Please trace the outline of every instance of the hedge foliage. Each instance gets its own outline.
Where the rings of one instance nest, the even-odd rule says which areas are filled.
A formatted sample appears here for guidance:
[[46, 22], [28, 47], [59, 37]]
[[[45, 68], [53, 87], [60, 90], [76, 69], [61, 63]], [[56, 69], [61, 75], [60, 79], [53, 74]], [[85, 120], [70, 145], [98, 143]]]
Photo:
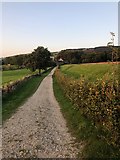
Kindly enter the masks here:
[[2, 65], [2, 66], [1, 70], [5, 71], [12, 70], [16, 70], [20, 68], [21, 67], [19, 67], [16, 65]]
[[27, 76], [26, 76], [18, 80], [14, 81], [2, 86], [3, 87], [0, 87], [1, 92], [2, 90], [2, 96], [6, 95], [6, 94], [11, 92], [15, 90], [19, 85], [26, 81], [33, 76], [35, 75], [29, 75]]
[[72, 78], [68, 77], [62, 73], [61, 73], [59, 69], [55, 70], [55, 75], [58, 82], [64, 91], [65, 94], [79, 111], [85, 116], [91, 120], [96, 127], [101, 127], [104, 132], [102, 133], [105, 133], [99, 137], [103, 139], [104, 140], [109, 144], [114, 146], [115, 147], [120, 148], [120, 135], [119, 131], [120, 125], [120, 84], [118, 80], [119, 79], [112, 79], [112, 80], [106, 75], [104, 78], [93, 83], [88, 81], [83, 78], [76, 80]]

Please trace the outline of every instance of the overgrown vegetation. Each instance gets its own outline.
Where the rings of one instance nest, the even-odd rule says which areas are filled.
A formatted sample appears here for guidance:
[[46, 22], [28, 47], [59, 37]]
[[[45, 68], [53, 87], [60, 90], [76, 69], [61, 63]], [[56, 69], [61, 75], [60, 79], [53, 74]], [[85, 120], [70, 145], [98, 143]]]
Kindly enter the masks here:
[[[59, 102], [62, 103], [63, 107], [66, 107], [66, 113], [65, 113], [70, 119], [71, 127], [75, 125], [76, 135], [81, 138], [81, 133], [84, 140], [88, 142], [85, 148], [84, 152], [88, 157], [93, 158], [91, 157], [104, 158], [115, 158], [120, 157], [120, 149], [119, 151], [120, 145], [120, 137], [119, 133], [120, 123], [120, 84], [118, 80], [119, 79], [113, 78], [111, 79], [108, 75], [104, 75], [104, 76], [101, 80], [97, 80], [93, 82], [89, 81], [88, 80], [88, 79], [83, 78], [74, 80], [76, 79], [67, 76], [60, 72], [60, 70], [56, 70], [55, 75], [56, 78], [55, 83], [59, 86], [59, 90], [62, 89], [62, 93], [64, 91], [65, 96], [71, 101], [74, 106], [64, 106], [60, 99]], [[54, 93], [59, 94], [59, 91], [58, 91]], [[58, 95], [58, 99], [59, 99], [59, 95]], [[64, 99], [64, 94], [63, 97]], [[71, 110], [70, 112], [68, 111]]]
[[44, 73], [40, 76], [36, 75], [19, 85], [16, 90], [15, 90], [9, 94], [6, 95], [1, 98], [3, 98], [2, 101], [2, 117], [3, 121], [4, 121], [9, 118], [10, 118], [11, 115], [15, 112], [18, 107], [24, 103], [26, 99], [30, 97], [36, 90], [40, 84], [41, 82], [44, 78], [50, 71], [50, 70], [45, 73]]

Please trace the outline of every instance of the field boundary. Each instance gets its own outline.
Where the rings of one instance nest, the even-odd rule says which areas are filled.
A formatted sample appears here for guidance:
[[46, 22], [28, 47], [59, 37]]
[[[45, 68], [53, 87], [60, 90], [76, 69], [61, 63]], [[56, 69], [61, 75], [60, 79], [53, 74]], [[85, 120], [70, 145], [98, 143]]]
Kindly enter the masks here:
[[3, 122], [7, 119], [11, 117], [12, 114], [16, 111], [18, 107], [22, 105], [28, 98], [34, 94], [37, 89], [44, 78], [50, 73], [51, 69], [49, 69], [40, 76], [33, 76], [30, 78], [29, 78], [18, 85], [17, 88], [10, 93], [6, 94], [4, 94], [2, 101], [2, 114]]
[[17, 88], [18, 86], [19, 85], [24, 82], [28, 80], [28, 79], [33, 77], [35, 75], [28, 75], [30, 76], [26, 76], [20, 79], [13, 82], [8, 83], [7, 85], [3, 85], [2, 88], [0, 88], [2, 91], [2, 93], [3, 95], [11, 92]]

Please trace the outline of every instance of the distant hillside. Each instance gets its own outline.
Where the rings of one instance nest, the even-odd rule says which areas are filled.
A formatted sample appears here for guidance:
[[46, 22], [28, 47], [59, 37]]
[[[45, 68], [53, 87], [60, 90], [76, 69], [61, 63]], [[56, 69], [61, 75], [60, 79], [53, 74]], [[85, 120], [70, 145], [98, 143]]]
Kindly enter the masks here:
[[56, 58], [56, 61], [60, 59], [63, 59], [65, 63], [77, 64], [82, 63], [90, 63], [99, 62], [116, 61], [120, 61], [120, 56], [118, 50], [119, 47], [120, 49], [120, 46], [109, 47], [107, 46], [99, 46], [101, 47], [89, 48], [85, 48], [71, 49], [61, 50], [58, 54]]
[[[84, 48], [70, 49], [60, 50], [62, 51], [51, 52], [51, 57], [56, 60], [60, 58], [62, 58], [67, 63], [79, 63], [96, 62], [107, 61], [111, 61], [111, 55], [112, 49], [110, 47], [104, 46], [99, 46], [101, 47], [89, 48]], [[23, 66], [30, 53], [26, 54], [22, 54], [13, 56], [6, 57], [1, 59], [3, 65], [4, 64], [9, 64], [14, 65]], [[118, 61], [120, 61], [120, 56], [118, 51]], [[119, 48], [120, 50], [120, 46], [114, 46], [115, 49]]]

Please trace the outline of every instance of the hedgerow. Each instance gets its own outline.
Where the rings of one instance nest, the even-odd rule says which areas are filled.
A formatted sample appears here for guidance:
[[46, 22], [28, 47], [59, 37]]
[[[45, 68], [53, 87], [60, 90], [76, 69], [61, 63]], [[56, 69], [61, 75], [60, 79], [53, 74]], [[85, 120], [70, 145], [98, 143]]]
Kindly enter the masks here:
[[102, 127], [103, 132], [104, 134], [103, 135], [99, 135], [101, 139], [105, 140], [108, 144], [113, 145], [114, 147], [119, 149], [120, 145], [120, 136], [119, 132], [120, 124], [120, 84], [117, 78], [110, 79], [107, 75], [102, 79], [100, 79], [94, 82], [90, 82], [87, 80], [83, 78], [76, 80], [72, 78], [68, 77], [62, 73], [61, 73], [59, 69], [55, 70], [55, 75], [58, 83], [59, 83], [65, 94], [79, 111], [85, 116], [92, 121], [96, 128], [97, 127]]

